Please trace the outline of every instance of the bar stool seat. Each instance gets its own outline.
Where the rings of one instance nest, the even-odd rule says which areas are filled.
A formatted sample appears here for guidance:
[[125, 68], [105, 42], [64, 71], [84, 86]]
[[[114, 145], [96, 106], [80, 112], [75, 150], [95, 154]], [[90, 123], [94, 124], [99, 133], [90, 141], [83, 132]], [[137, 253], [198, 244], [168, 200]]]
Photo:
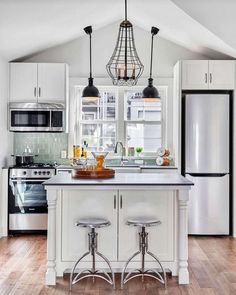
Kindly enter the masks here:
[[81, 227], [87, 227], [92, 229], [93, 228], [100, 228], [104, 227], [109, 226], [111, 225], [110, 221], [106, 220], [107, 219], [97, 218], [82, 218], [84, 219], [80, 219], [75, 225]]
[[154, 218], [140, 217], [138, 218], [136, 218], [128, 219], [126, 223], [127, 225], [132, 226], [145, 227], [149, 227], [156, 226], [161, 224], [161, 221], [158, 220]]
[[[153, 253], [148, 250], [148, 234], [146, 231], [146, 227], [157, 226], [161, 224], [161, 221], [155, 218], [140, 216], [141, 217], [131, 218], [126, 221], [127, 226], [135, 226], [140, 228], [139, 237], [139, 251], [135, 252], [127, 261], [123, 269], [121, 276], [121, 290], [125, 284], [132, 279], [138, 277], [142, 277], [142, 281], [144, 280], [144, 276], [150, 277], [156, 280], [165, 285], [165, 289], [167, 286], [166, 273], [161, 263], [157, 257]], [[139, 255], [141, 255], [141, 268], [131, 271], [125, 275], [127, 267], [132, 260]], [[154, 259], [157, 263], [160, 268], [161, 272], [155, 269], [145, 269], [145, 255], [148, 255]]]
[[[105, 280], [107, 282], [115, 288], [115, 280], [114, 273], [111, 267], [109, 260], [102, 254], [97, 250], [97, 239], [98, 233], [94, 229], [106, 227], [111, 225], [110, 221], [102, 218], [95, 218], [85, 218], [78, 220], [75, 224], [75, 226], [82, 227], [90, 229], [88, 236], [88, 251], [81, 256], [76, 262], [70, 275], [70, 291], [72, 290], [72, 286], [81, 280], [85, 278], [92, 277], [94, 282], [95, 277]], [[75, 270], [79, 263], [82, 259], [91, 254], [92, 258], [92, 268], [83, 270], [74, 276]], [[96, 255], [102, 258], [104, 262], [108, 265], [111, 275], [104, 271], [96, 269], [96, 262], [95, 257]]]

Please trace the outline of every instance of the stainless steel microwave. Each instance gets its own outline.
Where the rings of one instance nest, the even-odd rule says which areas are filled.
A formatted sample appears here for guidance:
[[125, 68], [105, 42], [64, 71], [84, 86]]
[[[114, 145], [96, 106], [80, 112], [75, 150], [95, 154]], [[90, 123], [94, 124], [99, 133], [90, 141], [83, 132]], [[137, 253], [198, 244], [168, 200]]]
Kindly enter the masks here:
[[9, 103], [9, 130], [15, 132], [61, 132], [65, 131], [65, 104], [51, 103]]

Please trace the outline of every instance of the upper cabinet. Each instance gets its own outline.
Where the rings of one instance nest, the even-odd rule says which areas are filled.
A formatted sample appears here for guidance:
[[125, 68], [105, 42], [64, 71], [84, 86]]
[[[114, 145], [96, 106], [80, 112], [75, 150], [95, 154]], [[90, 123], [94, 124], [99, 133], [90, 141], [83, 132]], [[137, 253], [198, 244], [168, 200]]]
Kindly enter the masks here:
[[10, 102], [64, 102], [66, 99], [67, 90], [68, 70], [67, 65], [62, 63], [10, 63]]
[[227, 90], [234, 89], [235, 85], [235, 61], [231, 60], [186, 60], [182, 62], [182, 90], [203, 90], [207, 89], [218, 90]]

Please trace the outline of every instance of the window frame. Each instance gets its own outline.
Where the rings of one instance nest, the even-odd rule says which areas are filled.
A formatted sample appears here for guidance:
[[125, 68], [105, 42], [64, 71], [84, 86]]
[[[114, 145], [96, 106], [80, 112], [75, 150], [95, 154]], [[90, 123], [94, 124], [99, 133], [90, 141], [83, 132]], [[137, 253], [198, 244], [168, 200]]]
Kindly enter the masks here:
[[[110, 92], [115, 92], [118, 99], [115, 103], [116, 111], [116, 116], [115, 120], [86, 120], [86, 124], [89, 124], [88, 121], [92, 124], [105, 123], [115, 123], [116, 129], [116, 141], [121, 141], [127, 147], [127, 123], [139, 123], [154, 124], [156, 125], [158, 121], [153, 121], [139, 120], [135, 121], [131, 120], [125, 120], [125, 111], [126, 113], [125, 104], [126, 99], [125, 95], [128, 91], [137, 92], [141, 92], [145, 86], [134, 86], [130, 87], [120, 86], [119, 87], [111, 85], [103, 86], [105, 85], [97, 85], [99, 91]], [[82, 112], [82, 103], [78, 96], [81, 97], [82, 91], [85, 86], [79, 85], [73, 85], [75, 105], [76, 105], [76, 110], [74, 110], [75, 122], [73, 129], [75, 133], [73, 137], [73, 144], [79, 144], [81, 140], [80, 136], [81, 123], [82, 125], [84, 120], [80, 120]], [[162, 117], [160, 122], [162, 130], [161, 141], [162, 139], [162, 146], [167, 146], [168, 130], [167, 124], [168, 120], [168, 109], [169, 85], [160, 85], [156, 87], [161, 90], [166, 94], [161, 98], [162, 106], [162, 112], [161, 110]], [[149, 151], [144, 154], [152, 154], [156, 151]]]

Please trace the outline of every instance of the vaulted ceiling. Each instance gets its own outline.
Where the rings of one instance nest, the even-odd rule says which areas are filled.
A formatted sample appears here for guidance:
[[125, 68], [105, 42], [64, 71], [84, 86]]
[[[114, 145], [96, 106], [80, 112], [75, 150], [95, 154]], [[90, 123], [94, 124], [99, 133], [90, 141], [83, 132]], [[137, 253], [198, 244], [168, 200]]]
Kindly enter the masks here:
[[[77, 38], [84, 34], [83, 28], [88, 25], [93, 25], [94, 31], [124, 18], [124, 0], [28, 0], [0, 0], [0, 55], [9, 60], [17, 59], [69, 41]], [[160, 36], [192, 50], [214, 58], [236, 58], [236, 38], [234, 41], [234, 28], [236, 28], [236, 19], [234, 15], [236, 10], [236, 1], [231, 0], [139, 0], [128, 0], [128, 18], [133, 24], [149, 31], [151, 26], [155, 25], [160, 28]]]

